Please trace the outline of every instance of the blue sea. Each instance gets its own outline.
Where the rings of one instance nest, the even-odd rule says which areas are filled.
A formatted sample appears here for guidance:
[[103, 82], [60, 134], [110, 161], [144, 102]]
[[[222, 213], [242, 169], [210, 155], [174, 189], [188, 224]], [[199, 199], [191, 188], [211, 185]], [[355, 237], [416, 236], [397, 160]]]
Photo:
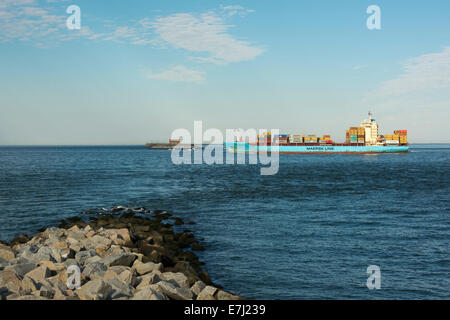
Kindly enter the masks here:
[[[66, 147], [0, 147], [0, 239], [9, 240], [14, 236], [25, 233], [31, 235], [41, 228], [57, 224], [62, 218], [77, 215], [87, 209], [120, 205], [167, 210], [187, 221], [194, 221], [196, 225], [188, 225], [207, 250], [198, 254], [214, 282], [235, 293], [251, 299], [450, 299], [450, 145], [412, 145], [408, 154], [349, 155], [280, 155], [279, 174], [261, 177], [258, 165], [173, 165], [168, 150], [149, 150], [142, 146]], [[381, 271], [381, 289], [369, 290], [366, 285], [368, 265], [378, 265]]]

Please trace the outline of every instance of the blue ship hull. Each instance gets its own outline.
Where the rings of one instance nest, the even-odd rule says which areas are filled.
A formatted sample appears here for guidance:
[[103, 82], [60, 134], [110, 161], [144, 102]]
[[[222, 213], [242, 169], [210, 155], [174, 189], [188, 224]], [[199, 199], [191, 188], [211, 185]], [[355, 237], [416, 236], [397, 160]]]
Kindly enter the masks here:
[[312, 146], [304, 145], [287, 145], [273, 146], [257, 145], [239, 142], [235, 143], [226, 143], [226, 147], [228, 151], [236, 153], [241, 153], [278, 152], [282, 154], [313, 154], [317, 153], [326, 154], [346, 154], [350, 153], [354, 154], [383, 153], [403, 153], [408, 152], [409, 146], [353, 146], [317, 145]]

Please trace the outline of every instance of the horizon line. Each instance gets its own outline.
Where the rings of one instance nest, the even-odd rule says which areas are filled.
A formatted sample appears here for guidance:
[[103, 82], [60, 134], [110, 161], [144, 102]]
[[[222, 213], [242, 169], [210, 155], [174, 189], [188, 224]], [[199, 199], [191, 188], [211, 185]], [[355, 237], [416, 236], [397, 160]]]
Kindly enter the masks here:
[[[126, 147], [135, 146], [141, 146], [145, 147], [146, 146], [145, 142], [144, 144], [6, 144], [4, 145], [0, 144], [0, 148], [3, 147], [92, 147], [113, 146], [119, 147], [122, 146]], [[431, 145], [446, 144], [450, 144], [450, 140], [449, 142], [427, 142], [409, 143], [409, 145]], [[152, 142], [155, 143], [162, 143], [166, 144], [166, 142]], [[208, 143], [201, 143], [204, 144], [210, 144]]]

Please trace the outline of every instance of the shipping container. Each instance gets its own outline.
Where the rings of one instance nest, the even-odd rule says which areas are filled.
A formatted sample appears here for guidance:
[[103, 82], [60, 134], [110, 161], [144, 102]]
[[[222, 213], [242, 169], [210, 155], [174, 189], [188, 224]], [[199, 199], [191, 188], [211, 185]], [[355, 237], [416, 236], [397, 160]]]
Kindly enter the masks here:
[[386, 140], [386, 144], [399, 144], [399, 141], [391, 140]]
[[396, 135], [406, 136], [407, 134], [407, 130], [395, 130], [394, 133]]

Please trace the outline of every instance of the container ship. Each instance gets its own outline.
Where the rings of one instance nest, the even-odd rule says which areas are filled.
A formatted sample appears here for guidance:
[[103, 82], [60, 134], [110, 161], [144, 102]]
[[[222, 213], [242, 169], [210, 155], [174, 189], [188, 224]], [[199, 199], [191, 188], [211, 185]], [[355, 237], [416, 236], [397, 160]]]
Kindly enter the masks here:
[[380, 135], [378, 123], [372, 117], [372, 113], [369, 111], [368, 118], [361, 122], [360, 127], [351, 127], [346, 132], [346, 139], [344, 143], [337, 143], [332, 140], [330, 135], [316, 136], [317, 135], [289, 134], [272, 135], [271, 132], [267, 132], [257, 137], [257, 141], [253, 142], [245, 142], [240, 136], [233, 142], [226, 143], [226, 147], [229, 152], [240, 153], [278, 152], [282, 154], [359, 154], [382, 153], [403, 153], [408, 152], [407, 130], [395, 130], [393, 134], [385, 135]]

